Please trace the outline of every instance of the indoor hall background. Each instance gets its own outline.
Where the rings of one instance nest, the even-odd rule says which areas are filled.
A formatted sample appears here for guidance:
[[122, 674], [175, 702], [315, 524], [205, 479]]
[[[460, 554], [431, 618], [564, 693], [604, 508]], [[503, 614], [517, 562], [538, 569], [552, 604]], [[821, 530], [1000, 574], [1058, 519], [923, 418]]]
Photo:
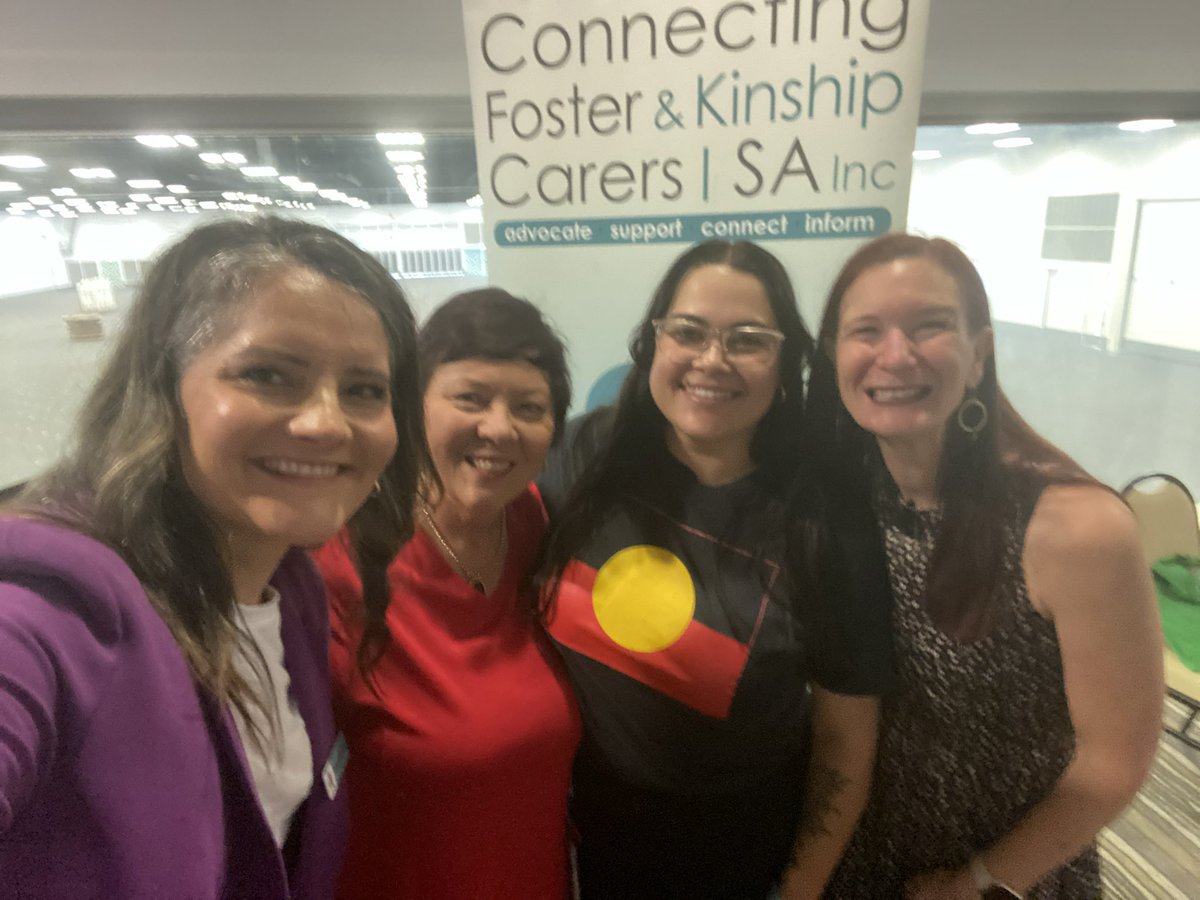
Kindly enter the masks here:
[[[394, 128], [470, 130], [466, 69], [459, 4], [348, 0], [340, 4], [233, 3], [171, 4], [126, 0], [119, 4], [77, 4], [68, 0], [16, 1], [0, 14], [0, 132], [206, 131], [369, 132]], [[1195, 45], [1200, 35], [1200, 5], [1191, 0], [1097, 3], [1092, 0], [1011, 0], [1005, 3], [934, 0], [921, 115], [926, 123], [1112, 121], [1153, 116], [1200, 120], [1200, 67], [1195, 64]], [[1079, 374], [1120, 411], [1155, 391], [1180, 409], [1179, 421], [1195, 423], [1196, 362], [1186, 356], [1121, 356], [1131, 372], [1117, 374], [1089, 333], [1006, 322], [998, 327], [1005, 383], [1024, 410], [1053, 437], [1088, 448], [1077, 452], [1103, 475], [1113, 459], [1103, 441], [1087, 437], [1093, 420], [1181, 448], [1183, 464], [1197, 458], [1195, 432], [1170, 431], [1165, 416], [1133, 428], [1119, 416], [1100, 416], [1064, 395], [1039, 411], [1036, 402], [1064, 371]], [[1150, 788], [1106, 839], [1106, 854], [1124, 880], [1112, 888], [1112, 896], [1200, 897], [1193, 861], [1200, 850], [1197, 758], [1167, 744]], [[59, 426], [76, 402], [100, 345], [79, 343], [45, 342], [18, 325], [0, 327], [1, 394], [21, 393], [23, 405], [0, 409], [0, 440], [53, 449]], [[988, 208], [970, 207], [955, 227], [937, 229], [961, 240]], [[76, 303], [73, 292], [48, 296], [37, 309], [54, 316]], [[1, 300], [16, 323], [30, 314], [30, 302], [18, 297]], [[431, 304], [449, 285], [426, 281]]]

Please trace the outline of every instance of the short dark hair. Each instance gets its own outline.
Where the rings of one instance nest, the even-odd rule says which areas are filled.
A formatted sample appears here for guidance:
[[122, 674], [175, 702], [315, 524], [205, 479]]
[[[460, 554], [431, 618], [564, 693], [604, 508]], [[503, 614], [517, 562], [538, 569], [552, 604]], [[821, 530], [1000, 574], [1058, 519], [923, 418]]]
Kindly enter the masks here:
[[563, 342], [535, 305], [498, 287], [488, 287], [455, 294], [433, 312], [418, 333], [418, 354], [422, 395], [436, 367], [446, 363], [475, 358], [498, 361], [525, 361], [535, 366], [545, 375], [550, 389], [556, 441], [560, 435], [571, 400], [571, 383]]

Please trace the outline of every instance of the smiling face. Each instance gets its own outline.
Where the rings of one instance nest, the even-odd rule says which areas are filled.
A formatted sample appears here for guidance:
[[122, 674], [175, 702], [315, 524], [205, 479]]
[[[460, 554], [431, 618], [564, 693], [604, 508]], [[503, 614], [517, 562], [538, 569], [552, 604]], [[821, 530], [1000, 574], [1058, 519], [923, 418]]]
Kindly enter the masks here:
[[554, 408], [547, 376], [539, 368], [526, 361], [470, 358], [439, 364], [429, 379], [424, 400], [427, 441], [444, 490], [438, 502], [453, 504], [456, 513], [480, 520], [496, 515], [525, 489], [543, 466], [554, 432]]
[[348, 289], [308, 269], [293, 267], [267, 277], [236, 305], [214, 339], [188, 362], [179, 381], [179, 397], [187, 427], [180, 451], [185, 480], [231, 544], [239, 549], [260, 548], [266, 553], [284, 552], [291, 545], [313, 546], [329, 538], [363, 503], [397, 447], [397, 434], [391, 407], [389, 348], [379, 316], [370, 305]]
[[[650, 394], [669, 424], [666, 444], [686, 464], [693, 453], [719, 457], [736, 466], [750, 466], [750, 445], [758, 424], [769, 409], [779, 385], [778, 353], [765, 361], [730, 361], [715, 338], [701, 354], [683, 352], [666, 337], [659, 337], [649, 375]], [[686, 319], [723, 330], [736, 325], [752, 325], [778, 329], [764, 286], [756, 277], [723, 264], [704, 264], [690, 271], [681, 281], [667, 315]]]
[[938, 459], [947, 422], [954, 416], [968, 388], [976, 386], [982, 377], [985, 359], [991, 354], [991, 329], [983, 328], [975, 335], [969, 334], [963, 307], [955, 281], [931, 259], [913, 256], [873, 265], [853, 281], [843, 296], [836, 339], [836, 361], [839, 392], [848, 412], [859, 425], [874, 435], [886, 449], [908, 447], [918, 451], [923, 459]]

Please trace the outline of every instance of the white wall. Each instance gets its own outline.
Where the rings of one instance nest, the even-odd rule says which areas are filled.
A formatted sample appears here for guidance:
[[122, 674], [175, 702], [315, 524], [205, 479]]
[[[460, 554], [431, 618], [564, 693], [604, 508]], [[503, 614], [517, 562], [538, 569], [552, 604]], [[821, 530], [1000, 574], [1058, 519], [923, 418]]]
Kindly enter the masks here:
[[[967, 251], [981, 271], [998, 320], [1041, 327], [1044, 313], [1048, 327], [1099, 337], [1112, 346], [1118, 338], [1131, 271], [1139, 203], [1148, 200], [1200, 199], [1200, 123], [1184, 123], [1173, 129], [1137, 136], [1090, 127], [1085, 138], [1069, 128], [1036, 125], [1022, 130], [1034, 139], [1034, 146], [1001, 151], [985, 143], [977, 154], [948, 153], [943, 159], [915, 163], [909, 215], [910, 228], [932, 235], [949, 235]], [[1048, 196], [1118, 193], [1120, 197], [1112, 258], [1107, 264], [1042, 260], [1041, 251]], [[1142, 340], [1165, 329], [1175, 335], [1174, 346], [1200, 350], [1200, 327], [1191, 327], [1196, 315], [1185, 310], [1183, 292], [1175, 308], [1158, 310], [1156, 317], [1165, 321], [1161, 329], [1149, 327], [1142, 316]], [[935, 149], [942, 134], [949, 141], [959, 129], [922, 129], [920, 146]]]

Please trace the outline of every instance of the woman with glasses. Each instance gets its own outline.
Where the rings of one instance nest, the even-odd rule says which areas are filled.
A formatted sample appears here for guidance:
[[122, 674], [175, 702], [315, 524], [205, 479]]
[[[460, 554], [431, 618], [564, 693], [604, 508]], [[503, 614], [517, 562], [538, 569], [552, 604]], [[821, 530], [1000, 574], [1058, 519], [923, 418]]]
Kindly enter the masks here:
[[807, 460], [802, 376], [813, 343], [800, 318], [789, 279], [778, 260], [754, 244], [711, 241], [690, 248], [670, 266], [631, 342], [632, 366], [617, 404], [573, 424], [540, 483], [555, 523], [540, 575], [550, 632], [563, 654], [580, 700], [585, 732], [575, 766], [572, 811], [580, 836], [578, 863], [583, 898], [764, 898], [781, 880], [785, 897], [818, 896], [866, 798], [879, 700], [892, 678], [883, 556], [865, 500], [850, 486], [829, 505]]

